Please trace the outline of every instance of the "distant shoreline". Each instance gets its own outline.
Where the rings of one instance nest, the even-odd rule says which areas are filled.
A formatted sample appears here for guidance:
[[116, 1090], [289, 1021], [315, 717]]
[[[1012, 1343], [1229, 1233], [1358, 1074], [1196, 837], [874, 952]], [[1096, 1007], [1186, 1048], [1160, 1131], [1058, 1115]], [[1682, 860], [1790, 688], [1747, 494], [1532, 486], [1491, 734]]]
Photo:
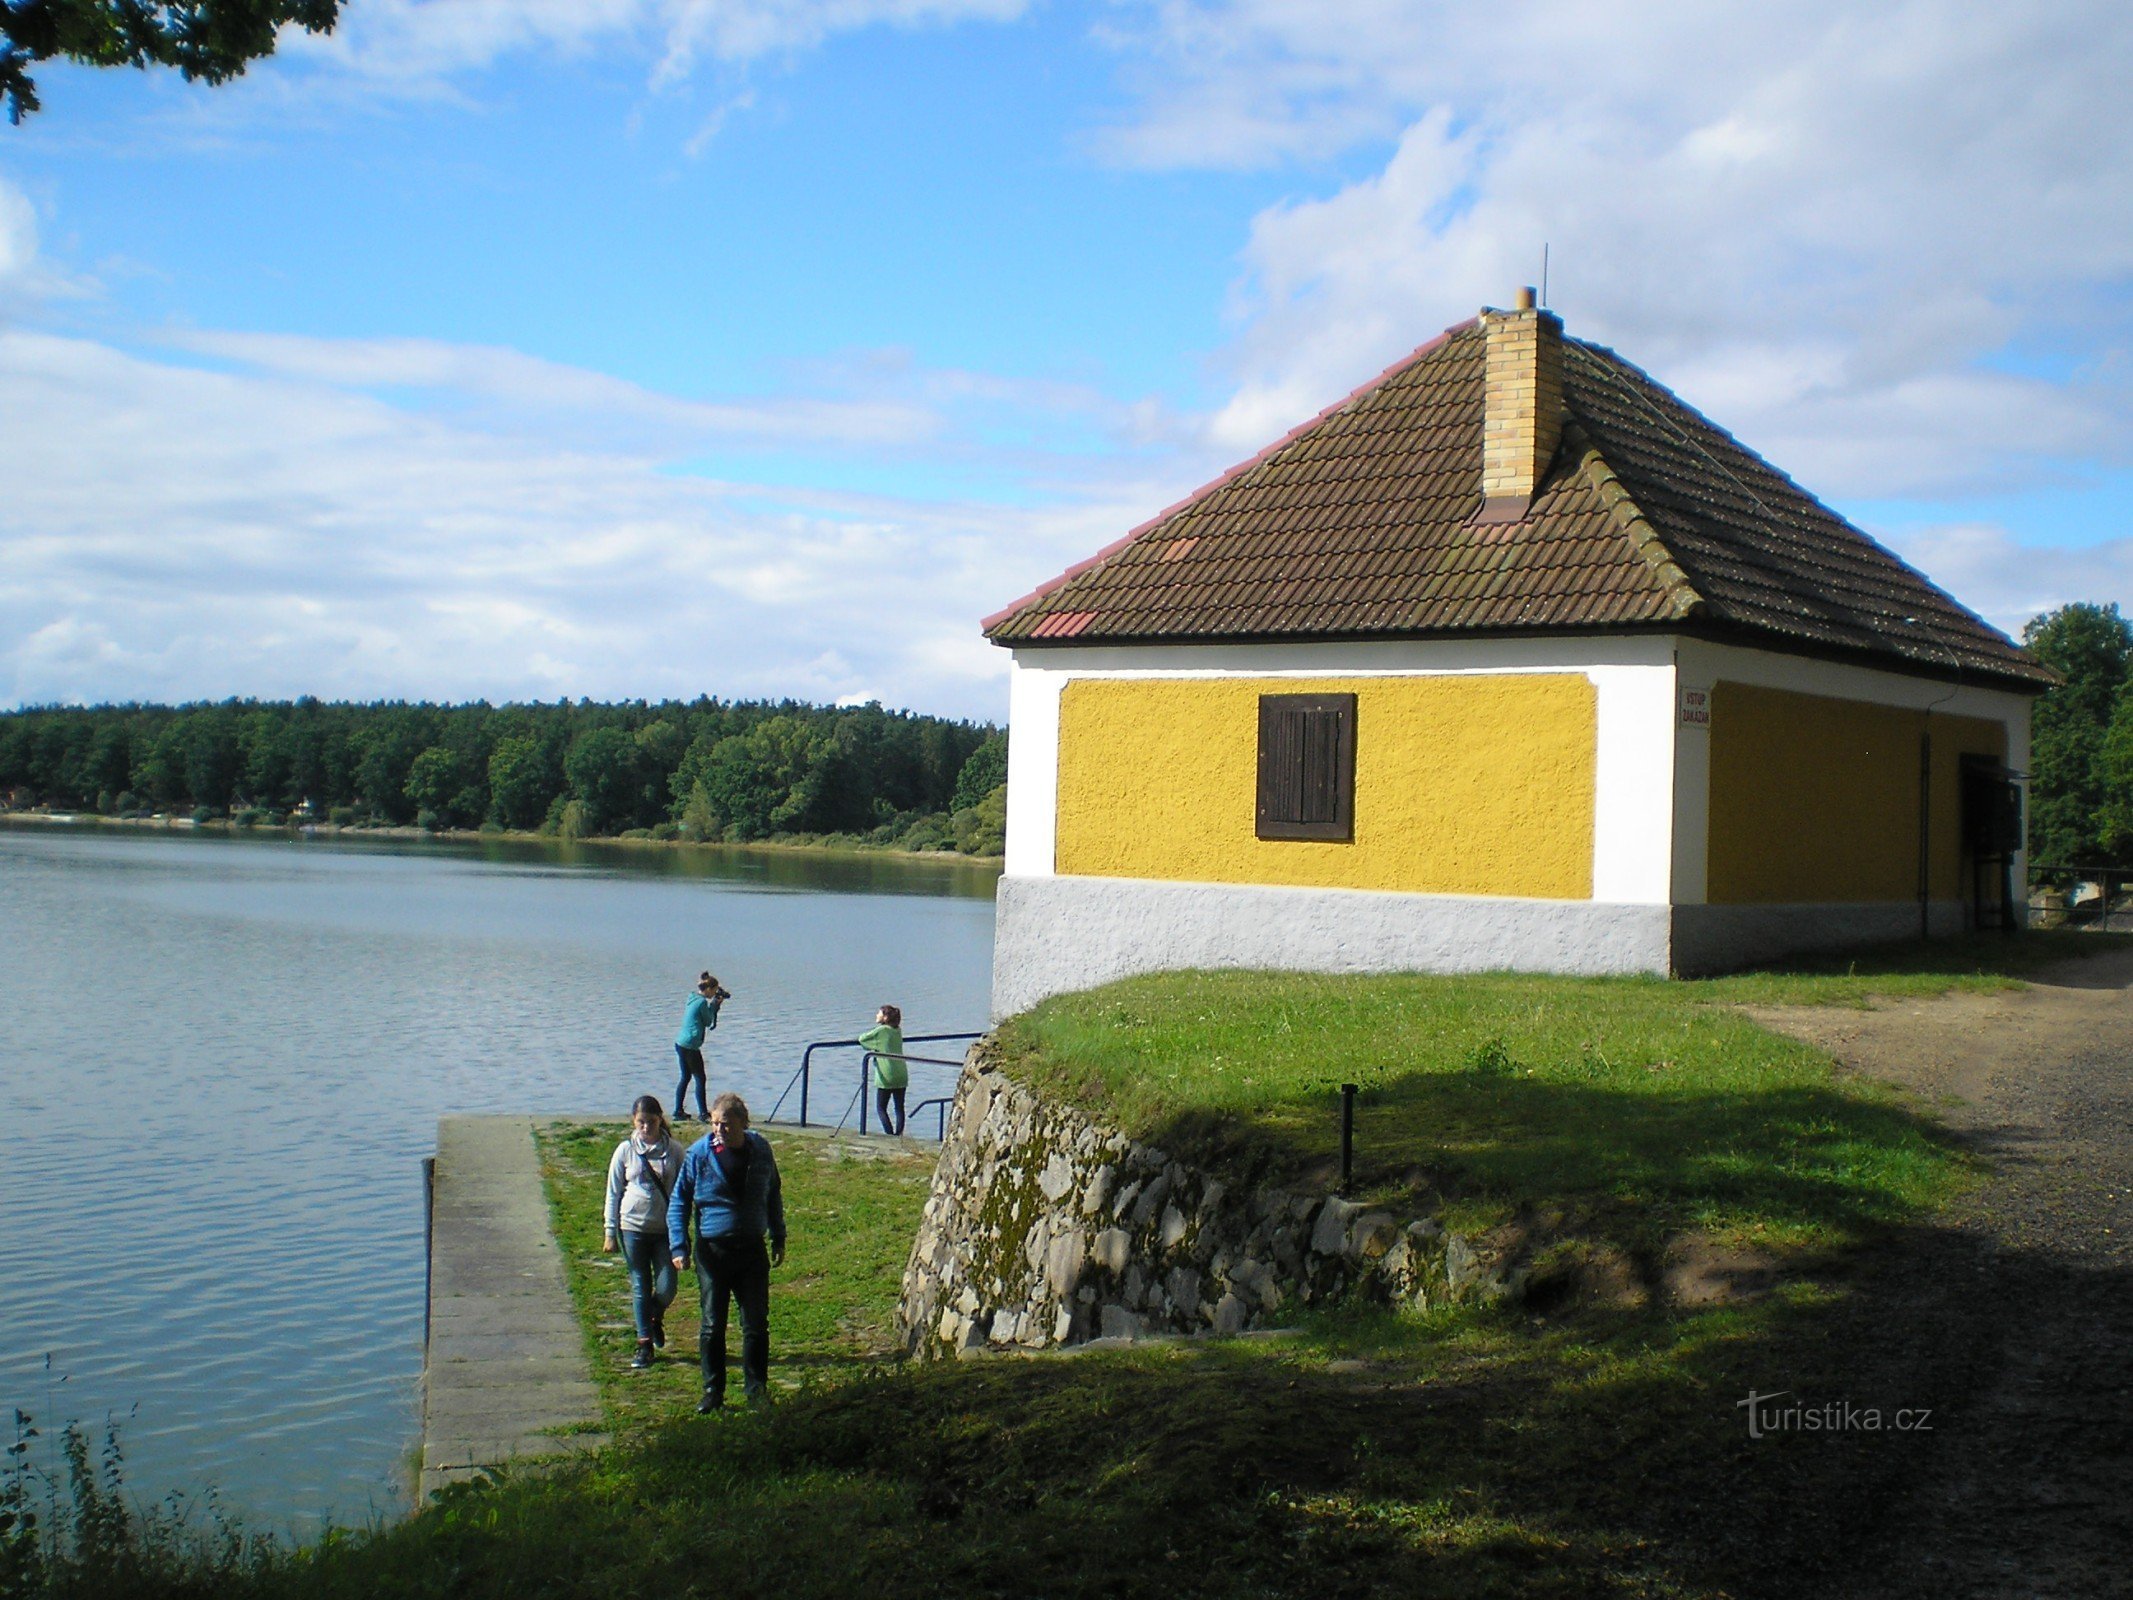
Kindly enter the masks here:
[[322, 821], [243, 826], [228, 817], [199, 822], [177, 813], [144, 817], [111, 817], [95, 813], [40, 810], [0, 810], [0, 824], [25, 824], [50, 827], [214, 833], [255, 837], [277, 836], [463, 842], [492, 841], [545, 844], [581, 844], [662, 850], [675, 848], [777, 853], [838, 854], [985, 866], [1004, 866], [1004, 855], [968, 855], [952, 850], [916, 851], [810, 836], [740, 842], [698, 841], [590, 834], [566, 836], [523, 830], [452, 829], [427, 830], [411, 825], [348, 825]]

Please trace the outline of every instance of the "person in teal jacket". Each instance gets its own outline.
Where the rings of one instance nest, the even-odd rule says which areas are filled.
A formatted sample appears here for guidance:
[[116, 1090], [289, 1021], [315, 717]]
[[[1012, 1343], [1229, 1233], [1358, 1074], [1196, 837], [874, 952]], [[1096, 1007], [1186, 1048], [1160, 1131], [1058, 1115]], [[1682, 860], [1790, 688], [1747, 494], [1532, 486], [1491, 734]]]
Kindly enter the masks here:
[[876, 1026], [861, 1035], [857, 1042], [873, 1054], [872, 1075], [877, 1115], [884, 1133], [901, 1135], [905, 1127], [905, 1100], [909, 1077], [901, 1031], [901, 1011], [896, 1005], [885, 1004], [877, 1011]]
[[696, 1088], [699, 1121], [709, 1121], [706, 1093], [706, 1069], [702, 1048], [708, 1031], [715, 1029], [723, 1000], [732, 997], [712, 974], [707, 971], [700, 974], [696, 993], [689, 998], [675, 1048], [680, 1064], [681, 1076], [673, 1101], [676, 1118], [684, 1116], [688, 1088], [693, 1079]]

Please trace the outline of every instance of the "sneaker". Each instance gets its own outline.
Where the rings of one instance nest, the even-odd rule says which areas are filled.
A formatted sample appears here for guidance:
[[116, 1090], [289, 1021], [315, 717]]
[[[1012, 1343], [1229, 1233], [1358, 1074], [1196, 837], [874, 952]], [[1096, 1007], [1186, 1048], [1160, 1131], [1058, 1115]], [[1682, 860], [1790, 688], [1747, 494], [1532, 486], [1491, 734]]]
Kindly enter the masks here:
[[723, 1397], [712, 1390], [705, 1390], [702, 1395], [696, 1408], [698, 1414], [707, 1414], [718, 1411], [723, 1405]]
[[663, 1313], [654, 1313], [651, 1319], [652, 1343], [657, 1347], [663, 1349], [667, 1343], [663, 1322]]
[[653, 1343], [649, 1340], [640, 1340], [637, 1344], [635, 1353], [630, 1363], [632, 1369], [642, 1370], [653, 1366], [655, 1358]]

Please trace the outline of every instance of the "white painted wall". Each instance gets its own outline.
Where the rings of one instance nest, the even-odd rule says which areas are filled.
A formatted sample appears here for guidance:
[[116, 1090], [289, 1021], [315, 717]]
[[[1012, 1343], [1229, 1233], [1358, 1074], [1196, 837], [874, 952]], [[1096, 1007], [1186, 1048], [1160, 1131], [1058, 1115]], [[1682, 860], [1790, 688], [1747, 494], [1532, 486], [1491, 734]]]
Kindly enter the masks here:
[[1598, 732], [1592, 899], [1601, 902], [1668, 905], [1673, 885], [1675, 752], [1675, 673], [1668, 639], [1648, 641], [1659, 659], [1650, 665], [1588, 667], [1597, 692]]
[[1027, 878], [1008, 873], [998, 884], [992, 1005], [996, 1018], [1022, 1010], [1051, 994], [1078, 990], [1137, 973], [1190, 968], [1258, 967], [1331, 973], [1514, 970], [1598, 975], [1667, 972], [1672, 909], [1663, 905], [1612, 905], [1594, 902], [1058, 876]]
[[1005, 871], [1012, 876], [1049, 877], [1054, 873], [1057, 817], [1059, 698], [1070, 673], [1049, 669], [1049, 663], [1029, 663], [1019, 653], [1010, 663], [1010, 723]]

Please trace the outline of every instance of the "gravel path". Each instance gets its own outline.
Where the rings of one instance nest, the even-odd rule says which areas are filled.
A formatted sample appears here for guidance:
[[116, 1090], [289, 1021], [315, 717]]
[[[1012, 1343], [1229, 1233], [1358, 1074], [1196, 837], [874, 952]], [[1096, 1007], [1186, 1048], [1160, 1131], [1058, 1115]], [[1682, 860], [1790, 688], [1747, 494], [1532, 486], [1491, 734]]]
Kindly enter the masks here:
[[1755, 1008], [1757, 1020], [1828, 1050], [1846, 1069], [1904, 1088], [1988, 1160], [1991, 1176], [1937, 1220], [1864, 1265], [1857, 1282], [1888, 1342], [1860, 1381], [1900, 1386], [1909, 1380], [1942, 1405], [1908, 1475], [1867, 1540], [1846, 1540], [1844, 1590], [1863, 1596], [2120, 1596], [2133, 1594], [2133, 950], [2059, 969], [2020, 993], [1898, 1002], [1871, 1013], [1811, 1008]]

